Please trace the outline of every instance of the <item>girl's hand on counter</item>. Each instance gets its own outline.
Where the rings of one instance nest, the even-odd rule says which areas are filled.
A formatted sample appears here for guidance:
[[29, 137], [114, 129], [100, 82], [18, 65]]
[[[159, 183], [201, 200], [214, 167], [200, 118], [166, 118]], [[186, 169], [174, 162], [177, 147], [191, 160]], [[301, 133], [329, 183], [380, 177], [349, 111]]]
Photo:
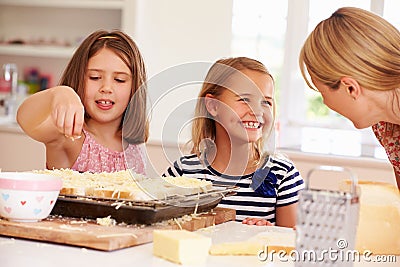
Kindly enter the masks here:
[[247, 217], [249, 218], [245, 218], [242, 222], [242, 224], [252, 225], [263, 226], [271, 226], [275, 225], [267, 220], [259, 218], [253, 218]]

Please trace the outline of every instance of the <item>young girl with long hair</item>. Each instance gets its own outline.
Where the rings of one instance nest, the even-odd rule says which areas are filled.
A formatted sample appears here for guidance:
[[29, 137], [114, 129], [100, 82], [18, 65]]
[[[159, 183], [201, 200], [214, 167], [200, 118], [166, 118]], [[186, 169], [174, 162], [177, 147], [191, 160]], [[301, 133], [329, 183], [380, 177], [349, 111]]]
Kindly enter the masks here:
[[204, 179], [211, 181], [216, 185], [237, 185], [239, 189], [236, 195], [223, 198], [218, 206], [236, 208], [237, 220], [247, 224], [266, 225], [276, 224], [280, 226], [295, 227], [298, 193], [303, 187], [303, 181], [300, 174], [291, 161], [267, 149], [268, 141], [274, 143], [273, 137], [275, 112], [274, 93], [274, 82], [271, 75], [263, 64], [256, 60], [244, 57], [236, 57], [217, 60], [210, 68], [200, 91], [197, 102], [192, 128], [192, 154], [180, 158], [167, 170], [164, 176], [183, 176]]
[[[26, 99], [19, 108], [17, 114], [17, 120], [22, 129], [32, 138], [45, 144], [46, 150], [46, 167], [50, 169], [68, 168], [82, 172], [113, 172], [123, 170], [129, 167], [138, 173], [145, 174], [146, 159], [142, 144], [148, 139], [148, 123], [146, 113], [146, 74], [144, 62], [136, 44], [128, 35], [120, 31], [110, 31], [99, 30], [89, 35], [79, 46], [71, 59], [62, 76], [59, 86], [53, 87], [34, 94]], [[126, 161], [129, 156], [129, 162]]]

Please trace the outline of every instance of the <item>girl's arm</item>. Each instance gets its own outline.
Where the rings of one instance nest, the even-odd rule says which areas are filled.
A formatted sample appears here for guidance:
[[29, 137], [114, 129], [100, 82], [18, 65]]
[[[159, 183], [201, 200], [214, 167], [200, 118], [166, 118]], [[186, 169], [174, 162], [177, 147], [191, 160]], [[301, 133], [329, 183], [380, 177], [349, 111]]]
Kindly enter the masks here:
[[296, 216], [297, 202], [289, 205], [283, 206], [281, 206], [276, 208], [276, 224], [277, 226], [288, 227], [294, 227], [296, 224]]
[[32, 138], [40, 142], [47, 144], [58, 140], [65, 139], [65, 136], [72, 137], [77, 137], [81, 135], [81, 133], [84, 121], [84, 108], [79, 97], [73, 89], [67, 86], [57, 86], [34, 94], [26, 99], [21, 105], [17, 112], [17, 121], [23, 130]]

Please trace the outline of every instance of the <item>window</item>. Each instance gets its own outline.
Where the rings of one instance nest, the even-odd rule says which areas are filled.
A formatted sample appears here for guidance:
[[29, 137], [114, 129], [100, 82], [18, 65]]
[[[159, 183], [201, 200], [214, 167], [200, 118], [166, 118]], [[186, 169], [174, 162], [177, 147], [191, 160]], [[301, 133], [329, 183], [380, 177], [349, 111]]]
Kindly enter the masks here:
[[289, 0], [285, 1], [263, 0], [254, 1], [234, 0], [232, 26], [232, 56], [239, 56], [244, 55], [258, 59], [265, 64], [275, 78], [278, 110], [278, 130], [277, 147], [295, 149], [307, 152], [352, 156], [366, 156], [380, 158], [386, 158], [383, 148], [379, 145], [370, 128], [361, 130], [356, 129], [349, 120], [330, 110], [323, 104], [320, 94], [308, 88], [301, 76], [298, 65], [298, 54], [305, 38], [320, 21], [328, 17], [338, 8], [344, 6], [355, 6], [381, 14], [395, 25], [400, 26], [400, 20], [395, 12], [400, 5], [397, 0], [343, 0], [331, 1], [309, 0]]

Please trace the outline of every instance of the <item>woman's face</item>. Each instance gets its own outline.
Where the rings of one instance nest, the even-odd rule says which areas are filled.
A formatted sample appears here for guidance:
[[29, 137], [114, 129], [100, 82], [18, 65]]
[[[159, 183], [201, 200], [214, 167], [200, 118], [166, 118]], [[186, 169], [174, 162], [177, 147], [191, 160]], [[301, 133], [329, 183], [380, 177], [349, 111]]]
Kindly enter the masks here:
[[273, 121], [273, 97], [274, 89], [273, 82], [270, 76], [261, 72], [245, 69], [234, 74], [230, 77], [225, 85], [226, 89], [217, 97], [217, 103], [214, 117], [218, 123], [216, 124], [217, 128], [216, 137], [222, 136], [225, 138], [227, 134], [231, 141], [242, 143], [256, 142], [266, 131], [271, 129]]
[[88, 61], [88, 67], [85, 80], [85, 98], [84, 102], [85, 110], [89, 115], [91, 119], [100, 122], [109, 122], [115, 120], [120, 121], [130, 100], [132, 80], [132, 75], [130, 70], [120, 57], [111, 50], [106, 48], [103, 48]]
[[320, 93], [323, 99], [324, 104], [328, 106], [332, 110], [351, 120], [355, 127], [359, 129], [365, 128], [370, 126], [374, 123], [370, 121], [369, 116], [370, 111], [369, 108], [369, 104], [365, 103], [363, 97], [354, 98], [350, 93], [347, 87], [342, 84], [341, 83], [339, 89], [333, 89], [324, 84], [315, 78], [311, 77], [313, 83]]

